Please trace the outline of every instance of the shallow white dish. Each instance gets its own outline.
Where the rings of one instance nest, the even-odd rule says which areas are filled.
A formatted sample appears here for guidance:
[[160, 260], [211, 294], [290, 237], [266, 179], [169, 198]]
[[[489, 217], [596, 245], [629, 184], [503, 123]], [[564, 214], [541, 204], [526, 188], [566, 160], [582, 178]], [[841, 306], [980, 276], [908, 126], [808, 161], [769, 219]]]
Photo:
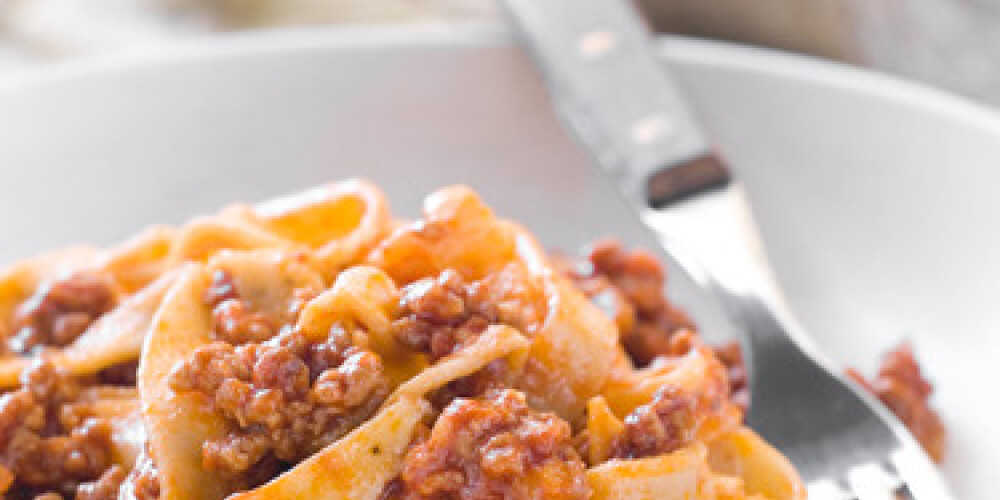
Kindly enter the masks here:
[[[47, 248], [75, 242], [111, 243], [152, 222], [176, 222], [235, 200], [256, 200], [345, 176], [362, 175], [381, 183], [402, 213], [413, 212], [420, 197], [435, 186], [463, 181], [481, 190], [499, 212], [525, 221], [547, 244], [570, 247], [613, 232], [632, 244], [650, 244], [618, 200], [601, 197], [592, 180], [576, 176], [585, 157], [560, 128], [530, 64], [501, 29], [474, 27], [466, 29], [427, 28], [326, 30], [266, 33], [199, 42], [153, 56], [148, 54], [59, 68], [0, 88], [0, 260], [5, 262]], [[912, 339], [939, 391], [936, 402], [952, 432], [946, 471], [960, 499], [993, 499], [1000, 436], [988, 423], [1000, 409], [985, 372], [1000, 355], [1000, 196], [1000, 117], [964, 101], [921, 86], [797, 56], [695, 40], [664, 39], [663, 55], [671, 60], [715, 139], [747, 186], [772, 266], [795, 312], [822, 347], [836, 359], [871, 371], [880, 352], [903, 338]]]

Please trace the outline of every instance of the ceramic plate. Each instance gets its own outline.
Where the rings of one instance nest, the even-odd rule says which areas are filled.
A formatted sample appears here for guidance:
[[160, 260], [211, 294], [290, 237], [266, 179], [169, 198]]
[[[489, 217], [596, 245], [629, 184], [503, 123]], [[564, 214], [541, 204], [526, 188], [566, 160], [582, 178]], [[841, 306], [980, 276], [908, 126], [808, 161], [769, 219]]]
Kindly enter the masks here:
[[[401, 213], [415, 212], [420, 196], [436, 186], [460, 181], [475, 186], [503, 214], [525, 221], [548, 245], [571, 248], [597, 236], [616, 233], [631, 244], [652, 244], [619, 200], [604, 195], [597, 177], [579, 174], [588, 160], [560, 128], [530, 63], [501, 29], [476, 27], [275, 32], [200, 41], [157, 54], [141, 54], [59, 68], [0, 88], [0, 259], [7, 261], [47, 248], [75, 242], [111, 243], [153, 222], [177, 222], [235, 200], [256, 200], [345, 176], [362, 175], [382, 184]], [[695, 40], [668, 39], [661, 44], [717, 142], [745, 184], [772, 266], [793, 310], [825, 351], [840, 361], [872, 370], [880, 352], [902, 339], [911, 339], [939, 390], [935, 400], [952, 432], [946, 471], [960, 499], [992, 499], [1000, 435], [988, 424], [1000, 409], [986, 371], [1000, 356], [1000, 222], [1000, 118], [974, 105], [927, 88], [807, 58]], [[682, 282], [673, 295], [699, 309]]]

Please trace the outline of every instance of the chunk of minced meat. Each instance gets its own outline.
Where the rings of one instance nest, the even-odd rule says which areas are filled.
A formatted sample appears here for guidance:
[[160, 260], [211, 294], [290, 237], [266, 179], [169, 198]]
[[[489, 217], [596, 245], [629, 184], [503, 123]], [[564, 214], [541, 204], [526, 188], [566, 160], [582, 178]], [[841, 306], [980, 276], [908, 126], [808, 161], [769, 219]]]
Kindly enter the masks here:
[[[669, 357], [683, 354], [677, 347], [677, 335], [696, 331], [693, 322], [669, 300], [665, 293], [666, 279], [664, 268], [654, 255], [641, 250], [627, 250], [616, 240], [603, 240], [593, 243], [586, 259], [578, 261], [563, 255], [554, 255], [553, 262], [562, 273], [568, 276], [591, 301], [614, 319], [629, 357], [638, 365], [645, 366], [658, 357]], [[729, 374], [731, 400], [738, 406], [745, 409], [749, 399], [746, 373], [739, 344], [731, 342], [715, 348], [715, 354], [726, 367]]]
[[400, 318], [393, 323], [394, 334], [401, 343], [409, 348], [429, 354], [432, 359], [437, 359], [448, 355], [476, 338], [491, 324], [500, 321], [499, 311], [495, 305], [481, 300], [476, 300], [475, 287], [467, 283], [456, 270], [445, 270], [438, 276], [421, 279], [402, 288], [400, 304]]
[[453, 400], [457, 398], [468, 398], [482, 396], [489, 391], [509, 387], [516, 373], [511, 368], [509, 361], [505, 357], [491, 362], [479, 370], [467, 376], [458, 378], [446, 384], [442, 387], [430, 393], [427, 398], [434, 408], [441, 409], [445, 407]]
[[658, 356], [667, 355], [670, 351], [670, 339], [678, 331], [695, 329], [692, 321], [669, 301], [665, 293], [666, 276], [662, 265], [653, 255], [642, 250], [627, 250], [616, 240], [602, 240], [594, 243], [586, 259], [576, 264], [565, 258], [555, 258], [555, 262], [593, 302], [604, 310], [616, 323], [621, 334], [621, 340], [631, 358], [641, 365], [646, 365]]
[[75, 500], [114, 500], [118, 498], [120, 487], [126, 476], [125, 470], [116, 464], [108, 469], [95, 481], [88, 483], [81, 484], [77, 489]]
[[513, 263], [477, 280], [468, 280], [455, 270], [446, 269], [436, 276], [427, 277], [414, 281], [402, 289], [397, 318], [393, 323], [393, 333], [398, 341], [411, 349], [428, 354], [432, 361], [453, 353], [475, 340], [489, 325], [502, 324], [510, 326], [530, 337], [546, 313], [547, 304], [542, 293], [523, 266]]
[[522, 393], [510, 389], [489, 392], [486, 397], [473, 399], [457, 399], [447, 406], [434, 424], [426, 441], [412, 447], [406, 454], [400, 479], [390, 486], [392, 496], [409, 500], [455, 500], [534, 499], [581, 500], [591, 497], [585, 477], [585, 465], [572, 445], [570, 424], [553, 414], [535, 411], [529, 408]]
[[148, 445], [137, 458], [136, 462], [132, 469], [124, 479], [119, 489], [119, 500], [157, 500], [160, 496], [160, 488], [158, 470], [150, 457]]
[[285, 311], [269, 314], [254, 310], [253, 305], [241, 297], [233, 275], [224, 268], [214, 271], [210, 284], [202, 296], [202, 301], [212, 309], [213, 328], [211, 333], [214, 339], [237, 345], [250, 342], [263, 342], [275, 336], [281, 328], [283, 323], [293, 322], [307, 302], [316, 296], [317, 291], [307, 287], [294, 289]]
[[[526, 327], [538, 313], [522, 284], [523, 277], [509, 267], [477, 281], [467, 281], [455, 270], [446, 269], [436, 276], [420, 279], [403, 288], [399, 304], [399, 314], [392, 326], [395, 337], [403, 345], [415, 351], [425, 353], [433, 361], [454, 353], [477, 339], [491, 324], [508, 324], [530, 335]], [[454, 380], [430, 394], [429, 398], [436, 408], [443, 408], [454, 398], [482, 396], [489, 390], [509, 385], [512, 374], [506, 360], [496, 360], [474, 374]]]
[[277, 332], [279, 325], [262, 313], [254, 311], [248, 303], [240, 298], [233, 276], [227, 270], [217, 270], [213, 274], [211, 283], [203, 295], [203, 301], [212, 308], [213, 327], [212, 332], [214, 338], [232, 344], [241, 344], [249, 342], [262, 342], [274, 336]]
[[99, 371], [96, 375], [97, 384], [104, 385], [126, 387], [136, 387], [138, 371], [138, 360], [135, 361], [129, 361], [113, 365]]
[[880, 399], [910, 430], [931, 457], [936, 461], [940, 461], [944, 458], [946, 435], [946, 431], [938, 414], [930, 405], [929, 401], [933, 388], [923, 375], [909, 344], [903, 344], [886, 354], [875, 378], [869, 380], [853, 369], [848, 369], [848, 374]]
[[65, 497], [92, 500], [107, 498], [100, 496], [116, 487], [123, 475], [112, 466], [110, 424], [95, 417], [86, 405], [76, 400], [81, 394], [81, 385], [70, 377], [58, 371], [54, 365], [44, 359], [37, 359], [22, 375], [20, 389], [0, 395], [0, 475], [5, 497], [29, 492], [33, 495], [48, 495], [53, 498]]
[[736, 341], [732, 341], [713, 348], [716, 358], [725, 366], [728, 377], [730, 389], [730, 400], [744, 411], [749, 407], [749, 397], [748, 376], [740, 344]]
[[17, 307], [14, 318], [12, 335], [7, 342], [8, 349], [13, 353], [29, 354], [39, 347], [61, 347], [72, 343], [99, 317], [113, 308], [117, 301], [114, 285], [109, 279], [95, 272], [79, 271], [64, 278], [45, 283], [30, 297]]
[[660, 389], [649, 403], [639, 406], [625, 417], [623, 430], [613, 443], [613, 454], [616, 458], [635, 459], [659, 455], [672, 452], [693, 442], [700, 422], [696, 409], [697, 403], [695, 398], [670, 385]]
[[375, 353], [352, 345], [349, 334], [340, 327], [334, 327], [325, 342], [310, 342], [299, 331], [289, 328], [266, 342], [236, 346], [223, 342], [214, 342], [198, 349], [176, 367], [169, 377], [170, 388], [178, 392], [198, 392], [207, 397], [218, 411], [234, 424], [236, 430], [221, 438], [203, 444], [203, 459], [207, 468], [232, 478], [242, 478], [248, 481], [246, 487], [254, 486], [256, 476], [265, 481], [278, 472], [283, 463], [296, 463], [342, 436], [374, 411], [384, 398], [388, 389], [381, 360]]

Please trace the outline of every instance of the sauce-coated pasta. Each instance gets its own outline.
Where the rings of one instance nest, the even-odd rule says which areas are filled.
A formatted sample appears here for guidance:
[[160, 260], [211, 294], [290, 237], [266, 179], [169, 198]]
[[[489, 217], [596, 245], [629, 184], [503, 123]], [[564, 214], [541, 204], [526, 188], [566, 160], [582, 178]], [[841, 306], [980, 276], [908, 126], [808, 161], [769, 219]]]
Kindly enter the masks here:
[[468, 187], [447, 187], [428, 196], [422, 219], [395, 220], [378, 188], [354, 179], [257, 205], [235, 205], [177, 228], [156, 227], [113, 249], [75, 248], [19, 263], [0, 273], [0, 411], [0, 491], [7, 499], [158, 500], [478, 500], [803, 499], [803, 486], [788, 460], [741, 424], [745, 395], [738, 350], [714, 350], [695, 335], [693, 323], [665, 299], [663, 270], [653, 257], [606, 242], [596, 245], [586, 269], [544, 251], [524, 227], [496, 216]]

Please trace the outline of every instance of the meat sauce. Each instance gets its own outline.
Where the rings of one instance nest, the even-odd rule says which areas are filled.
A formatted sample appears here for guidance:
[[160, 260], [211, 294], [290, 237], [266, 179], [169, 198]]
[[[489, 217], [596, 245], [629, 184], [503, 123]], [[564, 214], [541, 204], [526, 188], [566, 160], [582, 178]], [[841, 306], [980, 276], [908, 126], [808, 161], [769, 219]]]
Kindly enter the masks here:
[[0, 396], [0, 491], [5, 499], [42, 498], [48, 500], [71, 498], [82, 500], [116, 499], [118, 484], [124, 479], [124, 471], [111, 463], [111, 430], [108, 422], [95, 417], [85, 401], [81, 401], [83, 386], [76, 380], [60, 372], [44, 358], [38, 358], [22, 375], [20, 388]]
[[[175, 392], [199, 394], [234, 430], [202, 445], [203, 466], [245, 490], [263, 483], [341, 437], [374, 414], [391, 390], [379, 355], [352, 342], [352, 332], [335, 323], [323, 340], [308, 339], [293, 327], [294, 321], [263, 314], [242, 298], [231, 274], [220, 270], [202, 298], [213, 314], [212, 341], [175, 366], [167, 382]], [[119, 301], [114, 285], [95, 273], [81, 272], [45, 285], [17, 308], [6, 348], [13, 355], [35, 355], [35, 362], [22, 374], [20, 387], [0, 396], [0, 491], [5, 499], [152, 500], [159, 498], [156, 464], [144, 453], [129, 472], [112, 463], [110, 424], [95, 416], [80, 397], [88, 384], [135, 386], [136, 363], [123, 363], [84, 379], [69, 377], [46, 360], [45, 349], [68, 345]], [[401, 473], [382, 491], [383, 500], [589, 499], [580, 425], [530, 407], [522, 393], [507, 387], [508, 366], [498, 359], [473, 375], [454, 381], [430, 395], [436, 413], [405, 454]], [[624, 348], [636, 366], [646, 366], [658, 358], [682, 355], [696, 330], [692, 321], [666, 298], [664, 267], [650, 253], [628, 250], [611, 240], [596, 243], [582, 262], [563, 257], [553, 259], [559, 269], [616, 322]], [[450, 269], [404, 286], [391, 328], [399, 344], [433, 362], [464, 348], [492, 324], [503, 323], [526, 331], [539, 314], [527, 300], [511, 300], [509, 269], [475, 282]], [[636, 459], [672, 452], [693, 442], [699, 416], [697, 397], [668, 386], [627, 415], [610, 451], [613, 458]], [[931, 390], [907, 346], [890, 353], [875, 379], [851, 373], [901, 418], [937, 460], [943, 453], [944, 429], [936, 413], [927, 405]], [[739, 345], [731, 342], [714, 350], [727, 369], [731, 401], [745, 408], [748, 398], [746, 373]], [[311, 296], [304, 290], [292, 307], [292, 319]]]
[[438, 418], [425, 441], [412, 447], [406, 455], [400, 480], [392, 485], [385, 497], [409, 500], [476, 500], [521, 499], [585, 500], [591, 496], [585, 477], [585, 465], [571, 443], [572, 433], [569, 423], [550, 413], [538, 412], [528, 406], [522, 393], [511, 390], [490, 391], [481, 398], [458, 398], [451, 402]]
[[83, 271], [45, 284], [19, 306], [15, 312], [12, 335], [7, 339], [7, 347], [10, 352], [18, 354], [30, 354], [44, 347], [61, 347], [72, 343], [100, 316], [114, 307], [117, 301], [115, 287], [108, 279], [94, 272]]
[[907, 426], [923, 447], [933, 459], [940, 462], [944, 457], [946, 433], [943, 423], [935, 410], [930, 406], [929, 401], [933, 388], [923, 375], [919, 365], [914, 358], [911, 345], [904, 344], [886, 354], [875, 378], [868, 379], [855, 370], [849, 369], [848, 374], [877, 397]]
[[[632, 359], [640, 366], [645, 366], [657, 357], [677, 354], [670, 341], [681, 331], [694, 331], [694, 324], [668, 300], [665, 294], [665, 271], [653, 255], [640, 250], [629, 251], [613, 239], [595, 242], [586, 258], [580, 263], [564, 256], [555, 259], [561, 270], [596, 304], [604, 309], [618, 324], [624, 346]], [[853, 369], [847, 372], [878, 398], [901, 419], [934, 459], [940, 461], [944, 455], [945, 430], [938, 415], [929, 404], [932, 387], [923, 376], [910, 347], [905, 344], [888, 354], [876, 377], [869, 380]], [[714, 348], [716, 356], [727, 368], [732, 402], [745, 409], [749, 402], [746, 371], [739, 343], [731, 342]]]
[[291, 464], [297, 463], [345, 434], [375, 411], [388, 392], [381, 359], [373, 352], [354, 346], [347, 331], [335, 324], [324, 341], [312, 342], [289, 325], [278, 325], [276, 321], [252, 310], [240, 297], [227, 272], [216, 273], [204, 301], [213, 306], [215, 342], [199, 348], [187, 359], [176, 366], [169, 378], [169, 386], [178, 393], [201, 393], [236, 430], [221, 438], [203, 444], [203, 462], [205, 467], [235, 481], [244, 490], [267, 481]]

